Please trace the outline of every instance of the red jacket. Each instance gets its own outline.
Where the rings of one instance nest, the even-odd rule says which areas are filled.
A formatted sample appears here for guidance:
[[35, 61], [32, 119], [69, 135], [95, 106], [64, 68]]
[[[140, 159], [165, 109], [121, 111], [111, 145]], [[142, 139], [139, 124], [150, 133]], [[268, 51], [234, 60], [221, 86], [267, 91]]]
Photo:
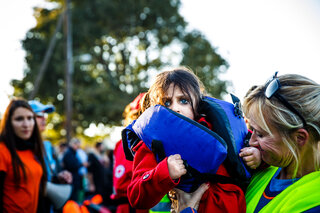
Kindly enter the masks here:
[[[167, 158], [166, 158], [158, 164], [152, 151], [147, 147], [143, 141], [140, 141], [136, 147], [134, 147], [135, 154], [133, 164], [133, 173], [132, 180], [128, 187], [128, 198], [131, 205], [136, 208], [151, 208], [159, 202], [163, 197], [166, 194], [179, 183], [170, 178], [167, 163]], [[201, 199], [198, 211], [199, 213], [212, 212], [246, 212], [246, 206], [244, 194], [239, 186], [231, 184], [210, 183], [210, 186]], [[229, 176], [224, 166], [222, 164], [218, 169], [217, 174]]]
[[[118, 199], [123, 199], [127, 198], [127, 188], [130, 182], [131, 182], [132, 172], [132, 168], [133, 162], [128, 160], [126, 160], [124, 151], [123, 149], [122, 140], [118, 141], [115, 147], [113, 155], [114, 159], [113, 176], [113, 194], [111, 195], [111, 199], [117, 200]], [[124, 203], [117, 206], [117, 208], [116, 213], [127, 213], [131, 212], [130, 208], [129, 203]], [[150, 211], [148, 210], [141, 210], [135, 209], [135, 213], [147, 213]]]
[[126, 160], [123, 148], [122, 141], [121, 139], [120, 141], [118, 141], [115, 147], [113, 154], [114, 159], [113, 172], [113, 193], [111, 196], [112, 199], [116, 199], [123, 198], [127, 197], [127, 187], [131, 181], [132, 173], [132, 168], [133, 162], [128, 160]]

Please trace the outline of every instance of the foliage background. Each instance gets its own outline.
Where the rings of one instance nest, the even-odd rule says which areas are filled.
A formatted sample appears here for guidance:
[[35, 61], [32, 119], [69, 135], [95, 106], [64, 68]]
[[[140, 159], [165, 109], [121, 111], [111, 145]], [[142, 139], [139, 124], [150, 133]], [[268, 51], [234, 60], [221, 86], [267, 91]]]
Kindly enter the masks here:
[[[210, 95], [220, 99], [226, 93], [226, 89], [231, 83], [220, 79], [219, 75], [227, 70], [228, 64], [216, 51], [202, 33], [196, 30], [188, 31], [188, 25], [178, 11], [182, 3], [178, 0], [145, 0], [72, 0], [72, 28], [74, 69], [73, 78], [73, 108], [72, 123], [74, 134], [86, 137], [85, 130], [92, 124], [109, 126], [121, 125], [123, 111], [126, 105], [133, 100], [136, 95], [147, 90], [154, 75], [163, 70], [183, 65], [192, 69], [201, 79]], [[28, 98], [34, 87], [34, 83], [39, 71], [44, 56], [55, 30], [59, 16], [63, 13], [65, 6], [62, 0], [50, 0], [48, 8], [35, 8], [36, 26], [28, 31], [23, 42], [23, 47], [26, 51], [26, 60], [28, 67], [24, 72], [26, 76], [21, 80], [13, 80], [14, 95]], [[53, 104], [56, 108], [56, 113], [49, 116], [49, 131], [47, 135], [51, 141], [61, 140], [65, 135], [64, 123], [65, 119], [65, 66], [65, 41], [62, 29], [57, 35], [57, 43], [36, 96], [41, 102]], [[105, 137], [102, 133], [99, 137]]]

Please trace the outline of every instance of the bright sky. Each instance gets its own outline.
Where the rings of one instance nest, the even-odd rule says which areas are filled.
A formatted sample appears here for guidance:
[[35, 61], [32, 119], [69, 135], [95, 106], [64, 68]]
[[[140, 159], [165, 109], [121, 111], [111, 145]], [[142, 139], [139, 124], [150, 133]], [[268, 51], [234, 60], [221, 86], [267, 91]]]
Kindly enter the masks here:
[[[235, 93], [239, 98], [243, 98], [247, 90], [254, 84], [263, 84], [277, 69], [280, 74], [291, 73], [302, 74], [320, 83], [320, 0], [314, 0], [231, 0], [182, 0], [182, 14], [190, 24], [190, 28], [195, 28], [203, 32], [206, 36], [228, 62], [230, 66], [223, 78], [233, 82], [234, 88], [229, 91]], [[12, 78], [19, 79], [23, 78], [24, 58], [24, 52], [21, 48], [20, 40], [24, 38], [26, 31], [35, 25], [32, 8], [44, 2], [43, 0], [10, 0], [2, 3], [0, 9], [0, 27], [1, 31], [0, 50], [1, 75], [0, 82], [0, 112], [3, 112], [8, 103], [8, 97], [13, 91], [9, 83]]]

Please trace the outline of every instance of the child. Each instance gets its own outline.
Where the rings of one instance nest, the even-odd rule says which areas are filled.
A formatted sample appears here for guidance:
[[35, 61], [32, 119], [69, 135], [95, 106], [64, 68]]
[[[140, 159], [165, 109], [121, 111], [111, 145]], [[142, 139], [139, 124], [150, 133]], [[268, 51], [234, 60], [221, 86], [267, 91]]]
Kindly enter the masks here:
[[[174, 154], [164, 158], [162, 161], [158, 162], [155, 155], [145, 143], [144, 141], [139, 141], [132, 151], [135, 153], [133, 161], [133, 173], [132, 180], [128, 187], [128, 198], [131, 205], [136, 208], [148, 209], [152, 207], [160, 201], [163, 196], [178, 185], [183, 175], [187, 174], [187, 170], [183, 160], [179, 154]], [[155, 83], [151, 86], [144, 99], [142, 105], [143, 112], [148, 108], [159, 104], [192, 120], [200, 122], [210, 128], [211, 126], [198, 111], [204, 89], [198, 77], [191, 71], [185, 68], [181, 68], [170, 71], [162, 72], [156, 76]], [[209, 188], [204, 194], [200, 202], [198, 212], [246, 212], [244, 193], [241, 188], [235, 184], [229, 183], [209, 182]], [[228, 177], [230, 176], [227, 171], [223, 163], [217, 169], [217, 174]], [[166, 128], [166, 126], [161, 126], [161, 128]], [[191, 143], [194, 138], [190, 138]], [[189, 134], [186, 130], [185, 134]], [[195, 156], [200, 158], [203, 156]]]

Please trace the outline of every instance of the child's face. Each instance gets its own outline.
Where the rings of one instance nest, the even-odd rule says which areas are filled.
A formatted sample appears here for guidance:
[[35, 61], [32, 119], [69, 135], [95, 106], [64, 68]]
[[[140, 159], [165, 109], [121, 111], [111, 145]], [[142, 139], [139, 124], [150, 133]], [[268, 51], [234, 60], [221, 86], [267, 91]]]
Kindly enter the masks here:
[[[163, 102], [164, 102], [165, 107], [166, 107], [172, 110], [189, 118], [193, 120], [194, 118], [193, 108], [195, 108], [195, 106], [194, 105], [192, 109], [191, 101], [188, 96], [185, 95], [178, 86], [174, 86], [174, 84], [171, 84], [166, 92], [165, 97]], [[193, 94], [191, 92], [192, 103], [195, 103], [195, 98]]]

